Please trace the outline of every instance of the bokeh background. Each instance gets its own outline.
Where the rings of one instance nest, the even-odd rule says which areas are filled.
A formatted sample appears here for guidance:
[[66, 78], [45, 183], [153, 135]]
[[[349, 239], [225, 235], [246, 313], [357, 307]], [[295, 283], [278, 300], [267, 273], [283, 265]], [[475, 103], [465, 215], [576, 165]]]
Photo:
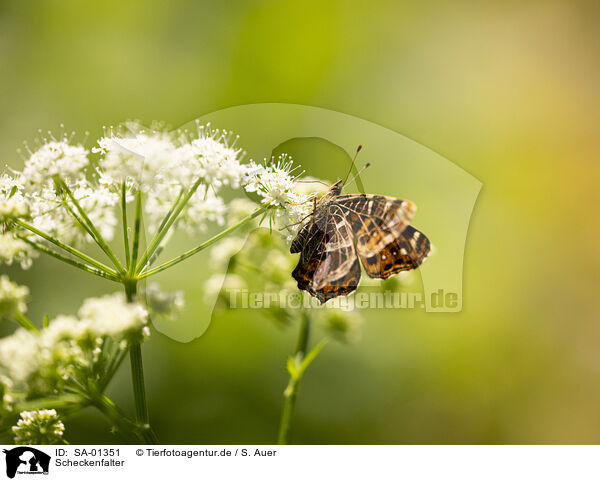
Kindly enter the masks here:
[[[388, 127], [442, 154], [484, 183], [473, 215], [465, 254], [463, 311], [446, 314], [411, 311], [366, 313], [360, 340], [348, 345], [330, 344], [314, 363], [301, 387], [293, 440], [300, 443], [600, 443], [599, 219], [600, 15], [598, 1], [407, 2], [389, 1], [286, 1], [188, 2], [180, 1], [78, 2], [73, 0], [25, 2], [1, 0], [0, 7], [0, 161], [16, 168], [23, 164], [15, 149], [37, 136], [37, 128], [57, 130], [60, 123], [81, 133], [100, 134], [102, 126], [133, 118], [146, 122], [159, 119], [176, 127], [209, 112], [234, 105], [261, 102], [283, 102], [312, 105], [348, 113]], [[143, 346], [152, 421], [163, 443], [274, 443], [286, 375], [283, 362], [295, 343], [295, 329], [278, 329], [259, 316], [238, 312], [216, 317], [204, 336], [184, 345], [157, 333]], [[32, 287], [31, 317], [75, 311], [82, 299], [113, 287], [43, 258], [28, 272], [2, 267], [16, 280]], [[67, 438], [73, 443], [121, 442], [97, 413], [85, 411], [67, 423]], [[200, 295], [193, 271], [203, 269], [207, 257], [198, 256], [190, 269], [180, 271], [178, 280], [190, 295]], [[111, 387], [111, 395], [127, 408], [130, 400], [126, 365]], [[370, 159], [399, 176], [402, 168], [384, 159]], [[317, 167], [318, 154], [299, 159], [307, 170]]]

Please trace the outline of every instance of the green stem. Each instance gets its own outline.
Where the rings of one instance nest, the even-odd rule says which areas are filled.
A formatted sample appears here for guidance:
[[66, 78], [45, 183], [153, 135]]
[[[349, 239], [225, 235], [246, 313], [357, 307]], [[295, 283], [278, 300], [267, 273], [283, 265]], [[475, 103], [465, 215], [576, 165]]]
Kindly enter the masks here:
[[[290, 373], [290, 378], [287, 386], [284, 392], [284, 403], [281, 416], [278, 439], [278, 444], [289, 444], [290, 438], [291, 424], [294, 412], [301, 376], [294, 376]], [[306, 355], [310, 333], [311, 321], [309, 314], [305, 312], [302, 313], [299, 335], [296, 350], [296, 356], [302, 358]]]
[[127, 269], [129, 269], [130, 261], [130, 250], [128, 234], [127, 212], [126, 199], [126, 185], [124, 181], [121, 186], [121, 202], [122, 218], [123, 236], [125, 256]]
[[137, 427], [134, 421], [128, 418], [126, 414], [105, 394], [99, 394], [90, 398], [90, 402], [112, 420], [122, 425], [126, 425], [131, 428], [135, 428]]
[[90, 403], [102, 412], [114, 425], [123, 430], [123, 432], [133, 432], [138, 437], [141, 442], [146, 443], [150, 442], [150, 437], [148, 436], [148, 432], [143, 426], [139, 426], [136, 422], [130, 419], [109, 397], [104, 394], [100, 394], [90, 398]]
[[170, 209], [160, 224], [157, 232], [159, 232], [163, 230], [177, 207], [183, 196], [184, 190], [185, 189], [181, 189], [178, 195]]
[[22, 327], [27, 330], [32, 331], [39, 331], [39, 330], [23, 313], [19, 312], [18, 311], [15, 315], [15, 321]]
[[82, 229], [86, 231], [91, 238], [96, 241], [94, 233], [92, 231], [84, 221], [73, 209], [68, 203], [67, 199], [63, 197], [62, 201], [62, 205], [71, 216], [79, 225]]
[[149, 269], [160, 256], [165, 247], [165, 244], [162, 244], [162, 245], [158, 247], [154, 253], [148, 260], [146, 264], [146, 269]]
[[268, 209], [268, 207], [262, 207], [246, 217], [236, 224], [226, 229], [198, 246], [171, 260], [155, 268], [141, 273], [138, 278], [141, 279], [148, 277], [171, 267], [183, 261], [197, 253], [205, 249], [244, 225]]
[[106, 272], [87, 265], [75, 260], [62, 255], [52, 250], [41, 244], [39, 244], [30, 240], [26, 237], [18, 235], [19, 238], [37, 250], [53, 257], [61, 261], [85, 271], [103, 278], [117, 282], [121, 282], [121, 280], [117, 275]]
[[309, 314], [306, 312], [302, 312], [300, 327], [299, 335], [296, 348], [296, 355], [300, 354], [303, 358], [307, 353], [307, 351], [310, 334], [311, 324], [311, 320]]
[[[51, 236], [50, 235], [19, 219], [15, 219], [14, 222], [18, 225], [44, 239], [58, 247], [100, 270], [105, 272], [115, 277], [119, 276], [117, 272], [109, 267], [97, 261], [89, 256]], [[26, 238], [20, 236], [21, 239], [27, 242]], [[33, 244], [30, 240], [29, 244]]]
[[197, 190], [202, 181], [201, 177], [193, 185], [183, 198], [179, 202], [179, 198], [174, 202], [175, 209], [173, 206], [161, 224], [162, 228], [157, 231], [136, 267], [135, 273], [140, 273], [156, 250], [174, 222]]
[[[136, 417], [138, 423], [145, 433], [147, 443], [157, 444], [156, 436], [152, 430], [149, 423], [149, 417], [146, 398], [141, 345], [138, 341], [130, 347], [130, 360]], [[137, 286], [137, 280], [125, 283], [126, 294], [128, 302], [133, 302], [136, 294]]]
[[62, 180], [61, 186], [65, 191], [79, 213], [85, 222], [91, 233], [94, 240], [105, 253], [113, 263], [119, 272], [124, 273], [123, 267], [115, 255], [98, 230], [92, 222], [71, 191], [67, 184]]
[[131, 369], [133, 380], [134, 395], [136, 412], [136, 416], [139, 421], [145, 424], [147, 423], [149, 419], [145, 394], [145, 387], [143, 371], [143, 366], [141, 348], [141, 344], [137, 343], [130, 348], [130, 355]]
[[139, 250], [141, 231], [142, 209], [142, 193], [139, 189], [136, 194], [136, 214], [134, 226], [134, 232], [133, 247], [131, 257], [129, 261], [128, 276], [133, 277], [136, 267]]

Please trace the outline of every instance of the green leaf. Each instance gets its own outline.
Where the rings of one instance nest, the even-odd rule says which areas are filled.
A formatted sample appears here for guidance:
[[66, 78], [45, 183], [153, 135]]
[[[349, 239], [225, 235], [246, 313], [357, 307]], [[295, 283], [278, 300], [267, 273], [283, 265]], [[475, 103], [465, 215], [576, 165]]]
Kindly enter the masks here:
[[302, 360], [299, 367], [299, 375], [302, 375], [303, 373], [308, 367], [320, 352], [329, 340], [325, 338], [318, 343]]

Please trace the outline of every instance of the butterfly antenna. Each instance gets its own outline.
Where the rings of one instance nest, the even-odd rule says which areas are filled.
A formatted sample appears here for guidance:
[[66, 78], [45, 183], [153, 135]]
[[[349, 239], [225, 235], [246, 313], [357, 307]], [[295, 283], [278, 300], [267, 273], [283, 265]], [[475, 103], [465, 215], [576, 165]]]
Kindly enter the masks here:
[[362, 147], [362, 145], [359, 145], [352, 160], [350, 167], [343, 181], [343, 185], [345, 185], [348, 178], [355, 164], [355, 162], [359, 152], [361, 151]]
[[367, 168], [372, 164], [368, 163], [367, 163], [346, 183], [343, 185], [345, 186], [350, 184]]

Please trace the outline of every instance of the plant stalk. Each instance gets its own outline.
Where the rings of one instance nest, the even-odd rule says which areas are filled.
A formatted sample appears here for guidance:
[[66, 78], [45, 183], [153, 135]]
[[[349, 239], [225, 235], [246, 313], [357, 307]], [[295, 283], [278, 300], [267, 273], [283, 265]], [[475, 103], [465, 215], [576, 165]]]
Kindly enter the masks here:
[[149, 431], [144, 426], [140, 426], [134, 421], [130, 419], [109, 397], [104, 394], [100, 394], [90, 399], [90, 403], [98, 409], [116, 426], [123, 429], [124, 432], [133, 432], [138, 438], [142, 442], [149, 444], [153, 444], [153, 442]]
[[74, 205], [79, 214], [87, 226], [93, 239], [97, 244], [105, 253], [113, 263], [116, 269], [121, 273], [125, 272], [121, 264], [111, 249], [98, 230], [92, 222], [85, 211], [81, 206], [68, 186], [63, 180], [61, 186]]
[[[151, 444], [156, 444], [157, 440], [155, 435], [150, 426], [149, 421], [149, 416], [146, 398], [144, 377], [141, 344], [137, 342], [130, 347], [130, 362], [136, 414], [136, 420], [146, 434], [147, 442]], [[137, 289], [137, 280], [133, 280], [125, 283], [126, 296], [128, 302], [134, 302]]]
[[139, 251], [141, 232], [142, 210], [142, 193], [139, 189], [136, 194], [136, 208], [134, 226], [134, 236], [131, 257], [128, 261], [129, 266], [128, 269], [128, 273], [129, 277], [134, 277], [135, 270]]
[[[287, 386], [284, 392], [284, 403], [281, 416], [278, 438], [278, 444], [289, 444], [291, 429], [291, 425], [296, 403], [301, 377], [290, 374], [290, 378]], [[302, 313], [299, 335], [295, 353], [300, 362], [307, 352], [310, 334], [311, 322], [310, 315], [306, 312]]]
[[[13, 221], [18, 225], [44, 239], [67, 252], [68, 253], [78, 258], [99, 270], [107, 273], [115, 277], [118, 275], [116, 271], [92, 258], [80, 251], [66, 244], [29, 224], [19, 219]], [[23, 235], [22, 239], [28, 242], [28, 241]], [[33, 241], [29, 241], [30, 244], [34, 245]]]
[[122, 220], [123, 238], [126, 267], [127, 272], [129, 268], [130, 258], [130, 250], [128, 234], [127, 210], [126, 199], [126, 185], [123, 180], [121, 187], [121, 200]]
[[32, 241], [26, 237], [21, 235], [16, 236], [33, 247], [35, 249], [68, 264], [95, 275], [107, 279], [117, 282], [121, 282], [121, 280], [115, 273], [114, 275], [103, 270], [97, 269], [74, 259], [64, 256], [41, 244]]
[[200, 177], [192, 186], [187, 193], [183, 197], [179, 196], [175, 202], [176, 207], [171, 209], [161, 224], [161, 228], [157, 231], [136, 267], [135, 272], [137, 275], [145, 268], [148, 261], [159, 247], [162, 240], [166, 235], [171, 227], [196, 191], [202, 182]]

